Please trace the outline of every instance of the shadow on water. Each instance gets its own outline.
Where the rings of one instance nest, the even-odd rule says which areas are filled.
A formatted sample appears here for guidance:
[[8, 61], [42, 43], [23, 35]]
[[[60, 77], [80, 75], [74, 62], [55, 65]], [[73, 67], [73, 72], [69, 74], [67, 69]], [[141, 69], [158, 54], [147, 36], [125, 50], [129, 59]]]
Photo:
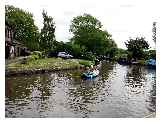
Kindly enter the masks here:
[[5, 102], [6, 112], [5, 111], [6, 117], [79, 117], [131, 117], [143, 117], [148, 114], [155, 111], [155, 104], [156, 96], [155, 87], [155, 70], [150, 69], [140, 66], [123, 66], [115, 63], [107, 62], [102, 62], [100, 70], [100, 75], [94, 79], [89, 80], [85, 80], [80, 77], [81, 71], [69, 71], [53, 73], [43, 74], [38, 74], [30, 76], [6, 77], [6, 98]]

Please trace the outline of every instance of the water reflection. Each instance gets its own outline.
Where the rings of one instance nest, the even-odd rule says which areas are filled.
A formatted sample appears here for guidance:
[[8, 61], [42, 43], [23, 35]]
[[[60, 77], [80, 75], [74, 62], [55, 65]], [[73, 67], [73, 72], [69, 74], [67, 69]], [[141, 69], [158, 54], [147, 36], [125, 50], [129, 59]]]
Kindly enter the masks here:
[[67, 94], [68, 99], [67, 99], [69, 107], [71, 107], [69, 108], [75, 112], [73, 113], [81, 113], [81, 116], [84, 117], [88, 117], [92, 112], [96, 112], [98, 110], [94, 110], [93, 106], [96, 104], [101, 102], [104, 101], [104, 97], [108, 96], [107, 95], [107, 91], [106, 94], [103, 89], [105, 88], [103, 86], [105, 85], [104, 82], [97, 82], [97, 79], [93, 79], [95, 80], [86, 81], [88, 80], [82, 81], [82, 83], [78, 86], [80, 87], [76, 87], [72, 86], [72, 88], [68, 89], [68, 94]]
[[146, 101], [147, 103], [147, 107], [150, 112], [155, 112], [156, 110], [156, 76], [155, 78], [156, 74], [156, 73], [154, 69], [148, 69], [147, 72], [148, 76], [147, 74], [146, 76], [148, 80], [148, 83], [146, 84], [147, 86], [147, 97]]
[[127, 86], [129, 88], [128, 93], [129, 91], [131, 95], [132, 93], [132, 100], [136, 100], [134, 98], [138, 96], [139, 94], [144, 98], [140, 98], [138, 99], [144, 102], [145, 99], [145, 103], [143, 103], [147, 106], [145, 107], [149, 110], [149, 114], [151, 112], [155, 112], [156, 110], [156, 79], [155, 75], [156, 75], [155, 69], [151, 69], [147, 67], [137, 66], [131, 66], [126, 75], [125, 81], [126, 85], [124, 86]]
[[129, 87], [130, 87], [131, 92], [134, 92], [138, 93], [143, 92], [140, 90], [144, 89], [141, 87], [144, 87], [144, 84], [146, 80], [145, 75], [146, 75], [144, 71], [144, 67], [140, 66], [131, 66], [132, 67], [128, 68], [128, 71], [126, 75], [125, 81], [125, 85]]
[[124, 66], [114, 63], [107, 62], [103, 62], [100, 70], [100, 74], [97, 78], [90, 80], [85, 80], [80, 78], [81, 71], [71, 71], [52, 73], [27, 76], [10, 77], [6, 78], [6, 117], [143, 117], [148, 114], [155, 111], [155, 94], [156, 96], [155, 87], [155, 70], [146, 68], [141, 66]]

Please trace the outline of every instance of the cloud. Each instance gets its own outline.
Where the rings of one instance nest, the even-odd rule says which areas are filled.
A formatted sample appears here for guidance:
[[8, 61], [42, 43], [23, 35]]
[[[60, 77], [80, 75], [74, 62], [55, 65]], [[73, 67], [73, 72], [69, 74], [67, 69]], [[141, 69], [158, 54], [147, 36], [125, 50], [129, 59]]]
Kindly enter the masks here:
[[119, 6], [122, 8], [131, 8], [136, 6], [132, 4], [131, 4], [123, 4]]
[[74, 11], [65, 11], [62, 13], [66, 16], [71, 16], [76, 15], [76, 12]]

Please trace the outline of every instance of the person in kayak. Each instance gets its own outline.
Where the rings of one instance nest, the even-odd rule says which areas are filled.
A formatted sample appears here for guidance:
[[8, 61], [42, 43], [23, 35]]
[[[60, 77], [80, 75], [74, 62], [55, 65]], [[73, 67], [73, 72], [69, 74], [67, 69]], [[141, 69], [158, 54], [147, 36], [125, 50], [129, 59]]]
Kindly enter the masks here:
[[98, 70], [96, 65], [94, 65], [93, 68], [92, 72], [95, 74], [99, 74], [99, 70]]
[[85, 72], [83, 72], [89, 75], [92, 75], [93, 73], [93, 66], [92, 64], [89, 68], [87, 65]]
[[84, 77], [91, 78], [96, 77], [99, 73], [99, 71], [95, 65], [93, 66], [92, 64], [90, 68], [88, 67], [86, 67], [86, 71], [81, 75]]
[[98, 70], [96, 65], [91, 65], [90, 70], [90, 74], [95, 74], [95, 75], [99, 74], [99, 70]]
[[90, 69], [87, 65], [86, 70], [85, 72], [88, 73], [90, 72]]

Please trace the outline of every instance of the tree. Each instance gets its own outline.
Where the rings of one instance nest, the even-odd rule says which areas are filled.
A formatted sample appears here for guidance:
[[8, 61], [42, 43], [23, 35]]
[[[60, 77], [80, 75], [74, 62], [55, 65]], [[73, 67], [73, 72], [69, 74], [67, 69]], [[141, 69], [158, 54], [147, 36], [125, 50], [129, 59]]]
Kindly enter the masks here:
[[144, 37], [139, 38], [138, 36], [136, 39], [131, 39], [131, 38], [125, 42], [126, 47], [127, 47], [129, 52], [131, 53], [133, 58], [135, 59], [139, 59], [144, 58], [144, 54], [145, 50], [149, 49], [149, 45], [147, 41], [146, 42]]
[[54, 22], [52, 17], [47, 15], [47, 11], [46, 13], [43, 9], [42, 16], [43, 14], [43, 23], [44, 25], [42, 29], [41, 28], [40, 39], [40, 49], [43, 51], [47, 51], [52, 50], [54, 49], [56, 44], [55, 33], [55, 27], [56, 29], [55, 24], [55, 22]]
[[[116, 45], [112, 38], [110, 37], [112, 37], [107, 31], [103, 31], [102, 29], [102, 25], [100, 21], [94, 17], [88, 14], [85, 14], [81, 16], [74, 17], [70, 26], [70, 33], [71, 31], [74, 35], [71, 39], [71, 40], [73, 44], [77, 44], [81, 46], [83, 46], [82, 45], [86, 47], [88, 52], [90, 52], [90, 51], [95, 54], [104, 54], [106, 53], [106, 49], [111, 47], [114, 46], [116, 47]], [[111, 45], [113, 44], [113, 41], [115, 45]]]
[[156, 50], [150, 50], [146, 53], [148, 53], [148, 58], [151, 59], [149, 58], [153, 59], [156, 59]]
[[37, 50], [38, 48], [38, 37], [39, 35], [38, 28], [34, 23], [33, 15], [30, 13], [21, 9], [17, 8], [13, 7], [15, 6], [6, 5], [5, 8], [5, 24], [11, 28], [14, 33], [14, 39], [22, 43], [30, 49], [33, 50]]

